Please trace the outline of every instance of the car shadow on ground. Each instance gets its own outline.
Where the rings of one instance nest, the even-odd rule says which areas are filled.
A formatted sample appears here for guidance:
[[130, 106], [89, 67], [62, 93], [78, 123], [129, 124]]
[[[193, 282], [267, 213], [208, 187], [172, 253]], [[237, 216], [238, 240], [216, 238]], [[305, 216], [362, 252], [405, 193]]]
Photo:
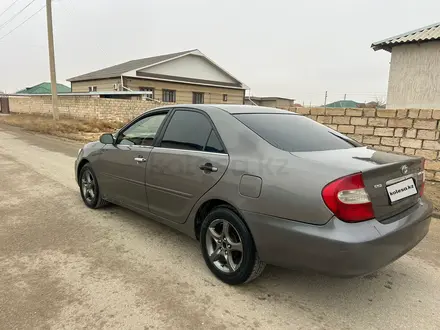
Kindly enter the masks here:
[[[400, 269], [399, 264], [400, 259], [393, 263], [393, 264], [370, 274], [364, 276], [343, 278], [344, 277], [333, 277], [318, 273], [311, 270], [300, 270], [302, 269], [291, 270], [271, 265], [267, 265], [263, 274], [258, 281], [258, 286], [272, 282], [279, 283], [273, 287], [282, 285], [280, 283], [287, 285], [293, 285], [292, 280], [310, 283], [311, 284], [319, 284], [320, 282], [331, 283], [336, 290], [346, 286], [351, 283], [359, 284], [361, 282], [370, 283], [382, 277], [390, 278], [397, 274], [406, 278], [405, 269]], [[103, 209], [118, 217], [120, 221], [134, 226], [138, 229], [147, 228], [162, 235], [169, 236], [166, 240], [179, 240], [176, 243], [182, 244], [182, 248], [196, 249], [196, 253], [202, 258], [200, 250], [199, 242], [172, 228], [145, 217], [125, 208], [111, 204]], [[382, 286], [386, 287], [393, 284], [388, 282]]]
[[136, 232], [159, 236], [170, 243], [167, 247], [171, 262], [177, 262], [188, 266], [187, 270], [195, 273], [192, 285], [201, 286], [209, 286], [213, 296], [218, 294], [245, 298], [257, 306], [267, 304], [303, 311], [317, 322], [321, 322], [330, 314], [334, 317], [338, 316], [347, 322], [346, 327], [350, 327], [350, 321], [356, 314], [355, 319], [374, 320], [376, 312], [390, 310], [399, 309], [399, 313], [411, 313], [411, 306], [424, 307], [419, 304], [427, 304], [434, 298], [422, 296], [422, 287], [435, 286], [435, 278], [426, 277], [427, 270], [420, 266], [420, 260], [413, 256], [405, 256], [388, 266], [374, 273], [365, 276], [352, 278], [337, 278], [301, 270], [290, 270], [268, 265], [260, 278], [248, 284], [233, 287], [225, 284], [216, 279], [209, 271], [204, 263], [198, 242], [173, 229], [125, 209], [115, 206], [108, 206], [104, 212], [108, 212], [119, 221], [133, 228]]

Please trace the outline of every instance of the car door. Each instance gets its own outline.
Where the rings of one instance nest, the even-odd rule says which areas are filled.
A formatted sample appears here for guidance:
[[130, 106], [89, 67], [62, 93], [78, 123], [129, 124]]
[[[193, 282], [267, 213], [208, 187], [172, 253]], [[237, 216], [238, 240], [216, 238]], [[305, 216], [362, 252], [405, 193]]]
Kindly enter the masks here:
[[117, 135], [116, 140], [114, 145], [107, 145], [102, 149], [102, 153], [99, 157], [98, 166], [100, 185], [104, 198], [136, 208], [144, 211], [148, 211], [148, 205], [145, 187], [145, 183], [146, 165], [152, 149], [155, 137], [166, 117], [169, 110], [162, 111], [149, 114], [137, 119], [122, 129]]
[[174, 110], [173, 114], [151, 153], [147, 165], [146, 186], [149, 202], [149, 208], [150, 212], [168, 220], [180, 223], [184, 223], [196, 201], [218, 182], [226, 170], [229, 162], [229, 157], [214, 126], [206, 113], [196, 110], [179, 108]]

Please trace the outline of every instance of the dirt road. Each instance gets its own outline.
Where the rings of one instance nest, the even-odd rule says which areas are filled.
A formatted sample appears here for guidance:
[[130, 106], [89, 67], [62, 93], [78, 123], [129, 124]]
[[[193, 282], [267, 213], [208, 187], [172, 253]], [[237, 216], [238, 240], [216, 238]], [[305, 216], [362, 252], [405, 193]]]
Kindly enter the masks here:
[[73, 163], [79, 146], [69, 142], [25, 133], [17, 129], [0, 126], [0, 329], [62, 328], [67, 329], [97, 328], [116, 329], [393, 329], [440, 329], [440, 220], [434, 220], [428, 237], [408, 255], [375, 274], [356, 279], [336, 279], [319, 275], [268, 267], [260, 279], [245, 286], [231, 287], [221, 283], [212, 276], [204, 264], [199, 250], [198, 243], [166, 227], [115, 206], [97, 211], [90, 210], [83, 206], [73, 174]]

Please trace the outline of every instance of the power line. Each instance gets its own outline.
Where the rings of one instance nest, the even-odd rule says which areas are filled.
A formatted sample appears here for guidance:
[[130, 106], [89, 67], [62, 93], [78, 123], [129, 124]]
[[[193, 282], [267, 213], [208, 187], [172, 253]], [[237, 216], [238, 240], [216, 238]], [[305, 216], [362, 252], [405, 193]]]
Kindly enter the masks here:
[[39, 10], [29, 17], [24, 21], [16, 27], [10, 31], [6, 34], [1, 37], [0, 36], [0, 41], [12, 33], [27, 22], [28, 21], [35, 16], [40, 12], [47, 6], [45, 4], [44, 6], [39, 9]]
[[26, 6], [13, 16], [11, 18], [1, 25], [0, 26], [0, 30], [6, 25], [10, 22], [20, 14], [33, 3], [37, 0], [31, 0]]
[[20, 0], [15, 0], [12, 4], [5, 9], [1, 14], [0, 12], [0, 17], [8, 11], [15, 3], [19, 1]]

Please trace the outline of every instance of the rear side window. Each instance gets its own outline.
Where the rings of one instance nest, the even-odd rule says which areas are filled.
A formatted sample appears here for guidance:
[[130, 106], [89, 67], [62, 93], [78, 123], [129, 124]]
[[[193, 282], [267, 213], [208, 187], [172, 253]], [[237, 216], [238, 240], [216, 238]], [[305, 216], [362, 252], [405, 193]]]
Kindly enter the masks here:
[[261, 137], [274, 146], [280, 149], [291, 152], [320, 151], [352, 148], [362, 146], [355, 141], [335, 131], [308, 118], [302, 116], [290, 114], [274, 114], [276, 113], [260, 114], [254, 113], [252, 114], [238, 114], [234, 116], [245, 125]]
[[211, 130], [211, 133], [206, 145], [205, 150], [205, 151], [209, 152], [220, 153], [225, 153], [225, 151], [223, 147], [214, 130]]
[[193, 111], [186, 111], [178, 110], [173, 115], [164, 134], [160, 147], [168, 148], [203, 151], [216, 152], [224, 152], [223, 148], [208, 119], [201, 113]]

